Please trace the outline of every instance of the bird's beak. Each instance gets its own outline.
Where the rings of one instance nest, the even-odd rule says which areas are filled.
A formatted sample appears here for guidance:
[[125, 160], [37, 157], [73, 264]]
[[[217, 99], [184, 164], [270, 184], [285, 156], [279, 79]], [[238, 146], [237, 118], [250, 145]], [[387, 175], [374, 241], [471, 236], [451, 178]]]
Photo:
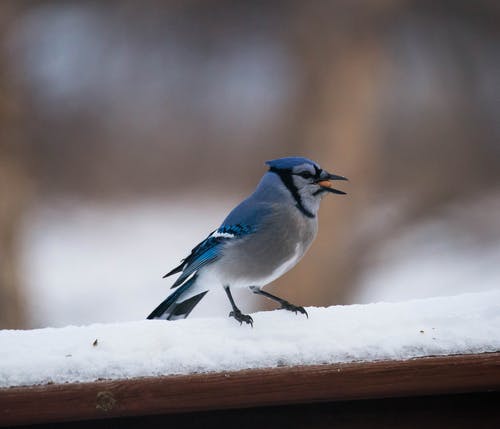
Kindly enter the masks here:
[[323, 190], [328, 192], [343, 195], [347, 194], [345, 192], [336, 189], [332, 187], [332, 183], [329, 181], [338, 180], [346, 181], [349, 180], [345, 177], [338, 175], [332, 174], [325, 172], [325, 177], [320, 178], [320, 180], [316, 182], [321, 188]]

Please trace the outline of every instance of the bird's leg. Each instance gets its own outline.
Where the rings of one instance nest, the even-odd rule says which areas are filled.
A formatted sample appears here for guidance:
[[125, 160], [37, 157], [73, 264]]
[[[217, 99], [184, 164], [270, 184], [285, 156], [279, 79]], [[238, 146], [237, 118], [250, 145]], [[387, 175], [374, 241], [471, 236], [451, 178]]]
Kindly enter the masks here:
[[236, 320], [240, 322], [240, 325], [244, 322], [251, 325], [253, 328], [253, 319], [248, 315], [242, 314], [238, 307], [236, 305], [233, 298], [230, 289], [231, 288], [227, 285], [223, 287], [225, 291], [231, 304], [233, 310], [229, 313], [229, 317], [234, 317]]
[[299, 312], [303, 314], [308, 318], [308, 314], [304, 307], [300, 306], [296, 306], [283, 299], [262, 290], [260, 288], [255, 286], [250, 287], [253, 293], [264, 296], [271, 300], [275, 301], [281, 304], [281, 308], [279, 309], [284, 309], [295, 313]]

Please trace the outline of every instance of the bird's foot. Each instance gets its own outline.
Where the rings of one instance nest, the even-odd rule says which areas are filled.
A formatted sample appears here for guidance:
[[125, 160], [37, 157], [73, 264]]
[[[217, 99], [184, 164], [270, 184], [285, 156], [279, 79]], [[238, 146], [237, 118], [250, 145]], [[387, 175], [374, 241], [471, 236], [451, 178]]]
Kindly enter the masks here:
[[281, 308], [279, 309], [283, 309], [285, 310], [294, 312], [295, 314], [300, 313], [304, 314], [308, 319], [308, 314], [304, 307], [300, 306], [296, 306], [286, 301], [282, 303], [281, 304]]
[[252, 317], [248, 315], [242, 314], [240, 310], [234, 310], [229, 313], [229, 317], [233, 317], [238, 321], [240, 322], [240, 325], [244, 322], [251, 325], [253, 328], [253, 321]]

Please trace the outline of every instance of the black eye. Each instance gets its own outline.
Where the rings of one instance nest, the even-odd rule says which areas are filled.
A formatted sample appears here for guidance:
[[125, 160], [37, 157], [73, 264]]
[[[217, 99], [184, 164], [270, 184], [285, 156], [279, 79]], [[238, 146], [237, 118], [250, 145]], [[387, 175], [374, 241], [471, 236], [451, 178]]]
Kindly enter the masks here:
[[314, 176], [310, 173], [311, 172], [305, 171], [298, 174], [300, 175], [300, 176], [306, 179], [308, 179]]

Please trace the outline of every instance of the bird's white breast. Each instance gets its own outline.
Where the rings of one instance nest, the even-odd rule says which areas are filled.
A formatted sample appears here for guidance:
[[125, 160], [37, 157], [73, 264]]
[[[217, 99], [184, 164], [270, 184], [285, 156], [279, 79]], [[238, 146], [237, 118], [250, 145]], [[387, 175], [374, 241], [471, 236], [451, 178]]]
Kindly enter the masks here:
[[301, 258], [303, 254], [302, 246], [298, 243], [296, 246], [294, 255], [282, 264], [276, 268], [270, 276], [264, 277], [258, 280], [260, 281], [255, 285], [261, 287], [266, 285], [272, 282], [287, 272], [296, 265]]
[[215, 264], [204, 269], [200, 277], [200, 281], [206, 284], [210, 284], [229, 285], [233, 288], [244, 288], [252, 286], [262, 287], [272, 282], [284, 274], [296, 265], [304, 253], [302, 244], [297, 243], [293, 256], [274, 269], [271, 274], [260, 276], [258, 274], [258, 270], [256, 270], [256, 275], [251, 277], [232, 277], [227, 271], [219, 269], [219, 267]]

